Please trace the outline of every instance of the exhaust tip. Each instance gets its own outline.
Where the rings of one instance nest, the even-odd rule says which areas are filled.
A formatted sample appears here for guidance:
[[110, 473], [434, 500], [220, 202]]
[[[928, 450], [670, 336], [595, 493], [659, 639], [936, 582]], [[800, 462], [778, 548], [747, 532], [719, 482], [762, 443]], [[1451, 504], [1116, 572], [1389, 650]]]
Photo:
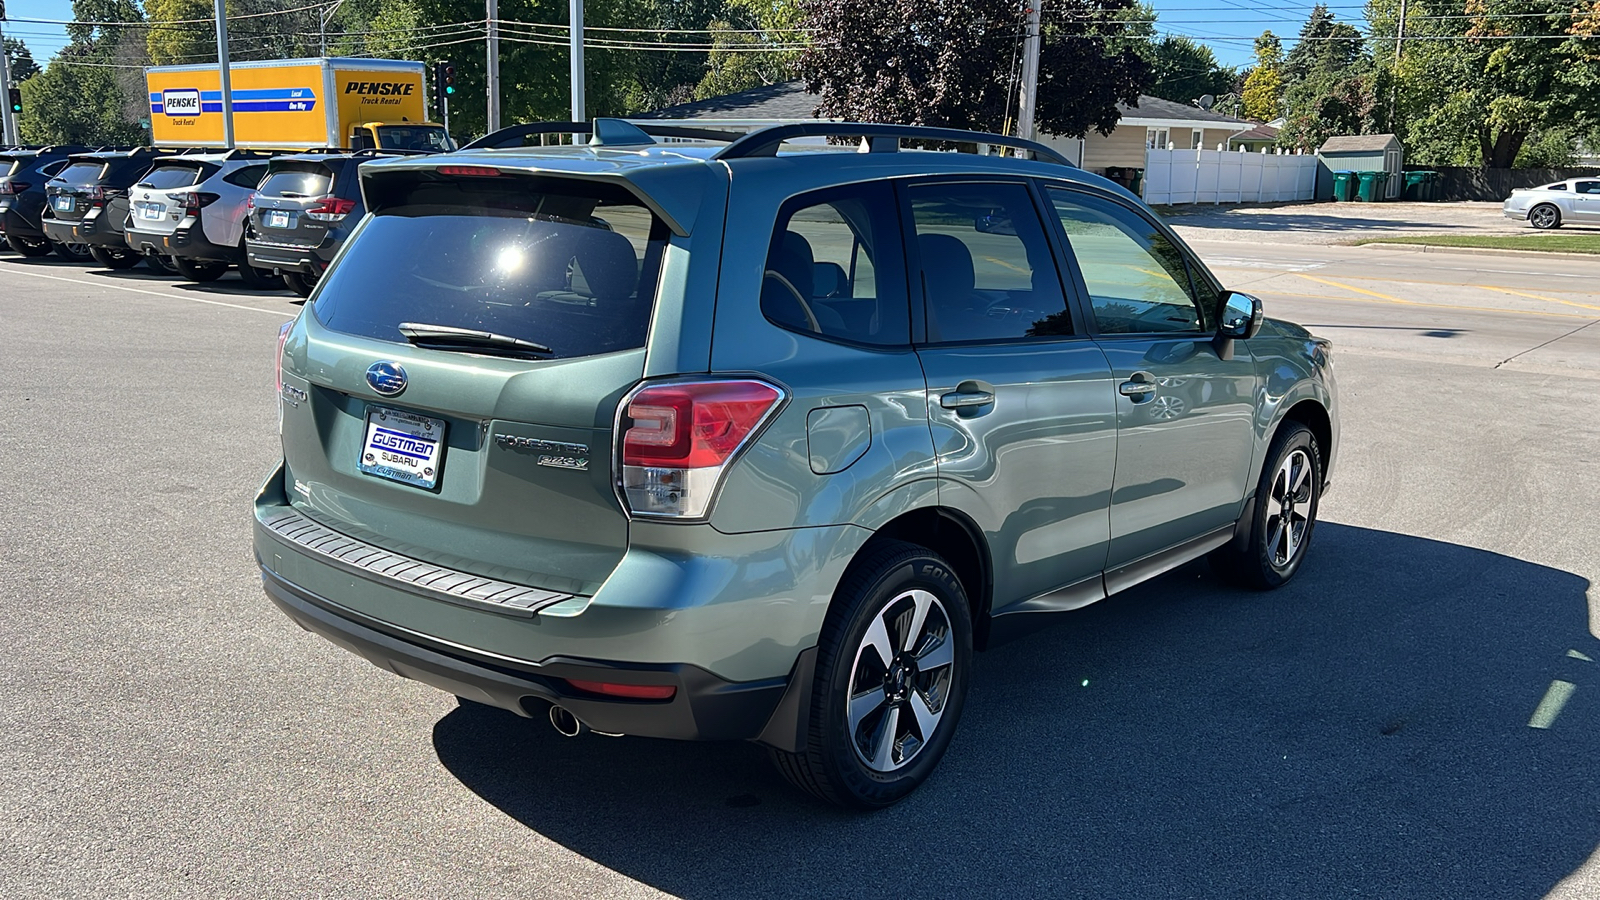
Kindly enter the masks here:
[[558, 733], [566, 737], [576, 737], [583, 733], [585, 726], [569, 711], [563, 707], [556, 705], [552, 705], [549, 710], [549, 718], [552, 725]]

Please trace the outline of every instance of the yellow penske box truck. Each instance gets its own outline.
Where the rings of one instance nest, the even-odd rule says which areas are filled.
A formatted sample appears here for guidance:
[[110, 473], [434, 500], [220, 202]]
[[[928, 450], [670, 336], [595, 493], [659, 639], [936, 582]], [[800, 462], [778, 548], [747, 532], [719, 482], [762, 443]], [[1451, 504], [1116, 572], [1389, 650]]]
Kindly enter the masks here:
[[[444, 128], [427, 120], [424, 81], [425, 66], [422, 62], [350, 58], [312, 58], [235, 63], [230, 66], [231, 93], [236, 147], [256, 149], [301, 149], [335, 147], [439, 151], [454, 148]], [[224, 141], [220, 71], [215, 64], [150, 67], [146, 70], [153, 144], [159, 147], [221, 147]]]

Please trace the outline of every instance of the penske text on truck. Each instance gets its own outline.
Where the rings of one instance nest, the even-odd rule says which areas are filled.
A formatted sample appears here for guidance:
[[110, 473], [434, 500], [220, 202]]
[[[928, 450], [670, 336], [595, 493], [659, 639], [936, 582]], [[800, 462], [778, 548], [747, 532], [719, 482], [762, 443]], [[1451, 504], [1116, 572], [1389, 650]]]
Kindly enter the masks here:
[[[312, 58], [306, 59], [233, 63], [230, 70], [235, 146], [256, 149], [298, 149], [332, 147], [438, 150], [451, 149], [445, 129], [428, 121], [424, 85], [425, 66], [422, 62], [349, 58]], [[151, 67], [146, 70], [153, 144], [162, 147], [220, 147], [225, 143], [219, 69], [215, 64]]]

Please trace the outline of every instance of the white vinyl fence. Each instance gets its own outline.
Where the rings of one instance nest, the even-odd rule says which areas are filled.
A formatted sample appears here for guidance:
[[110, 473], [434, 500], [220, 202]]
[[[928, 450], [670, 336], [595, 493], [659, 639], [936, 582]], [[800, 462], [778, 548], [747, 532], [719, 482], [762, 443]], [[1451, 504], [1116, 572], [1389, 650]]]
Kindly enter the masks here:
[[1192, 203], [1224, 203], [1311, 200], [1314, 196], [1317, 165], [1317, 156], [1213, 150], [1148, 149], [1142, 189], [1145, 201], [1152, 205], [1170, 205]]

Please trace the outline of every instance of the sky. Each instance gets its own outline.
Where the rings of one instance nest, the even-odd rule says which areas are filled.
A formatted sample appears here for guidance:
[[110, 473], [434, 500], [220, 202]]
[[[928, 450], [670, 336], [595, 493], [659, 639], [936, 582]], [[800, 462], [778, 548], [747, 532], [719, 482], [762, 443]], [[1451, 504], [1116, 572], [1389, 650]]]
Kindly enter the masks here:
[[[1158, 16], [1157, 28], [1160, 32], [1184, 35], [1210, 46], [1222, 65], [1239, 67], [1248, 65], [1253, 59], [1252, 42], [1263, 30], [1269, 29], [1282, 38], [1291, 38], [1297, 34], [1314, 3], [1310, 0], [1153, 0]], [[5, 26], [5, 34], [23, 39], [41, 65], [68, 41], [61, 26], [9, 21]], [[7, 0], [8, 15], [13, 19], [22, 18], [66, 20], [71, 18], [71, 0]], [[1360, 25], [1364, 5], [1356, 0], [1329, 0], [1328, 5], [1338, 18]]]

